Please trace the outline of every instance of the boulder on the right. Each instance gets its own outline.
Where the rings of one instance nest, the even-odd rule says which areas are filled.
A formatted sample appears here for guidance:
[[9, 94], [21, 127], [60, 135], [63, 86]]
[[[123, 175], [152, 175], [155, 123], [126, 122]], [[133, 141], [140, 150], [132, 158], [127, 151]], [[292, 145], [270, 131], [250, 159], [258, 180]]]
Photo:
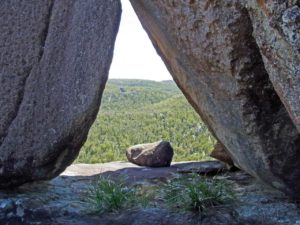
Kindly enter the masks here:
[[251, 1], [248, 0], [247, 8], [250, 16], [253, 28], [253, 35], [259, 48], [267, 72], [276, 92], [280, 98], [294, 124], [300, 133], [300, 0], [295, 0], [281, 1], [277, 0], [273, 1], [267, 1], [263, 0]]
[[299, 0], [289, 1], [239, 0], [218, 1], [204, 0], [200, 1], [136, 0], [130, 0], [142, 24], [158, 53], [162, 58], [177, 84], [181, 89], [191, 104], [200, 115], [212, 132], [228, 151], [235, 164], [254, 176], [296, 198], [300, 198], [300, 169], [299, 165], [300, 157], [300, 32], [299, 25], [300, 19], [300, 4]]

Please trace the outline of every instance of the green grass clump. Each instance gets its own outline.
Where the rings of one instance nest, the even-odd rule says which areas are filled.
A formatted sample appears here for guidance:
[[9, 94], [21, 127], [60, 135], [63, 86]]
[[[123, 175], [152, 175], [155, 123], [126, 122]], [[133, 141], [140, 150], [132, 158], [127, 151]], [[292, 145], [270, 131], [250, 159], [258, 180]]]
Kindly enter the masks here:
[[109, 177], [104, 177], [100, 176], [91, 186], [89, 191], [88, 200], [91, 205], [91, 212], [102, 214], [108, 212], [115, 212], [125, 208], [127, 209], [132, 208], [137, 208], [141, 207], [144, 208], [150, 206], [155, 197], [156, 187], [149, 185], [138, 185], [130, 187], [125, 184], [125, 177], [116, 177], [114, 180]]
[[93, 211], [98, 213], [113, 212], [123, 208], [132, 207], [135, 202], [135, 195], [136, 197], [135, 189], [131, 189], [127, 187], [122, 179], [117, 181], [115, 181], [109, 178], [100, 177], [95, 183], [93, 183], [89, 193], [89, 197], [88, 199], [92, 206]]
[[204, 178], [197, 175], [193, 175], [188, 177], [182, 177], [171, 180], [163, 187], [162, 192], [162, 197], [166, 203], [167, 207], [179, 210], [188, 211], [205, 212], [210, 209], [217, 207], [223, 206], [227, 204], [232, 202], [235, 198], [234, 194], [228, 189], [228, 184], [222, 181], [215, 179]]
[[167, 206], [168, 208], [180, 211], [191, 211], [205, 213], [217, 207], [223, 207], [228, 204], [233, 202], [235, 199], [233, 192], [229, 191], [229, 187], [226, 182], [215, 179], [210, 179], [205, 177], [201, 177], [197, 175], [190, 175], [188, 176], [183, 176], [169, 180], [167, 183], [162, 183], [155, 185], [138, 185], [130, 187], [125, 184], [125, 179], [117, 178], [113, 180], [109, 177], [100, 177], [97, 181], [92, 184], [89, 194], [88, 199], [91, 204], [91, 212], [103, 214], [104, 213], [115, 212], [124, 209], [152, 207], [163, 207]]

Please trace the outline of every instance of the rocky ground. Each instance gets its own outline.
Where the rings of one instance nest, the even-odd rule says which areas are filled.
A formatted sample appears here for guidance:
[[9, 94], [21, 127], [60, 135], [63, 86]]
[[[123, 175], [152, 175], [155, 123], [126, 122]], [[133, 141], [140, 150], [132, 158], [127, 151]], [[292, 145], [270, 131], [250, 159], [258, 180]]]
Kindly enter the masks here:
[[[167, 225], [210, 224], [226, 224], [230, 225], [239, 224], [264, 225], [269, 224], [300, 225], [300, 204], [288, 198], [279, 192], [266, 186], [242, 171], [229, 172], [224, 169], [224, 165], [216, 161], [207, 162], [189, 162], [173, 163], [171, 167], [161, 168], [151, 168], [141, 167], [125, 162], [115, 162], [100, 164], [74, 164], [69, 167], [58, 177], [50, 181], [38, 182], [27, 184], [15, 189], [0, 192], [0, 224], [7, 225], [23, 224], [28, 225], [72, 224], [77, 225], [91, 225], [95, 224], [108, 225], [112, 224], [121, 225], [152, 225], [156, 224]], [[225, 179], [231, 184], [233, 191], [238, 195], [235, 203], [222, 209], [212, 211], [203, 216], [193, 213], [181, 213], [157, 206], [151, 206], [144, 208], [125, 209], [116, 213], [97, 215], [90, 213], [90, 205], [87, 199], [88, 192], [92, 182], [100, 175], [113, 177], [126, 176], [128, 185], [160, 185], [172, 177], [180, 175], [184, 176], [190, 172], [196, 172], [210, 176], [219, 172], [217, 176], [221, 179]]]

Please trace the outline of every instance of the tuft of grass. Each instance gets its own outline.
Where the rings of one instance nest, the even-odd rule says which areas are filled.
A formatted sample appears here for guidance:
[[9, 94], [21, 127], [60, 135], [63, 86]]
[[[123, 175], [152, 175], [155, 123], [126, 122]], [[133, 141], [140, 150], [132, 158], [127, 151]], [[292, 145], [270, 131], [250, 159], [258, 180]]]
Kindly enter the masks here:
[[200, 212], [205, 212], [210, 209], [217, 207], [223, 206], [233, 202], [235, 198], [234, 193], [229, 190], [228, 184], [223, 181], [211, 178], [201, 177], [195, 174], [194, 175], [175, 178], [169, 181], [162, 189], [162, 198], [165, 202], [168, 207], [178, 210]]
[[124, 179], [122, 179], [115, 181], [109, 178], [100, 177], [96, 182], [92, 184], [92, 186], [90, 190], [88, 199], [91, 204], [93, 211], [98, 213], [113, 212], [123, 208], [132, 207], [135, 203], [135, 195], [136, 197], [135, 189], [132, 189], [126, 186]]
[[104, 177], [100, 176], [92, 185], [89, 191], [88, 200], [91, 206], [91, 212], [96, 213], [116, 212], [117, 211], [125, 208], [127, 209], [136, 207], [140, 207], [144, 208], [147, 207], [152, 206], [152, 202], [155, 197], [156, 187], [149, 185], [139, 185], [130, 187], [125, 184], [125, 177], [118, 177], [112, 180], [111, 177]]
[[128, 209], [136, 207], [140, 207], [144, 208], [150, 206], [166, 205], [169, 208], [182, 211], [191, 211], [204, 213], [213, 208], [222, 207], [234, 201], [236, 196], [229, 189], [228, 184], [223, 181], [211, 178], [202, 177], [196, 174], [193, 174], [188, 176], [182, 176], [170, 180], [165, 184], [159, 187], [148, 185], [138, 185], [134, 187], [126, 186], [124, 178], [111, 179], [110, 177], [100, 177], [97, 181], [93, 183], [90, 189], [88, 199], [92, 207], [91, 211], [98, 213], [115, 212], [122, 209]]

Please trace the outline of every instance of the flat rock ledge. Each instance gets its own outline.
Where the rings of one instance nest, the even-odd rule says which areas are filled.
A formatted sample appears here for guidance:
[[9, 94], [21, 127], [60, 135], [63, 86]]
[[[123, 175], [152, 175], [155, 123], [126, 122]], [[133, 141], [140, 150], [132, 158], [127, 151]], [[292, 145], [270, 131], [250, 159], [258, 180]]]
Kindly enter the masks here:
[[[205, 162], [188, 162], [172, 163], [171, 167], [159, 168], [142, 167], [126, 162], [114, 162], [99, 164], [74, 164], [67, 168], [61, 175], [50, 181], [41, 181], [23, 185], [13, 190], [5, 191], [0, 191], [0, 224], [11, 225], [19, 224], [32, 225], [36, 225], [40, 224], [47, 225], [54, 224], [61, 225], [65, 224], [84, 225], [107, 225], [111, 224], [118, 225], [160, 224], [171, 225], [202, 224], [271, 224], [298, 225], [300, 222], [300, 204], [289, 199], [280, 192], [266, 186], [242, 171], [219, 173], [225, 170], [224, 164], [218, 161], [207, 161]], [[229, 181], [238, 197], [237, 203], [234, 207], [234, 212], [217, 213], [200, 218], [192, 214], [182, 214], [158, 208], [132, 209], [123, 210], [117, 214], [91, 215], [89, 212], [89, 204], [86, 199], [90, 185], [99, 175], [112, 177], [125, 176], [129, 185], [157, 185], [179, 174], [183, 175], [188, 172], [194, 172], [202, 174], [214, 174]]]

